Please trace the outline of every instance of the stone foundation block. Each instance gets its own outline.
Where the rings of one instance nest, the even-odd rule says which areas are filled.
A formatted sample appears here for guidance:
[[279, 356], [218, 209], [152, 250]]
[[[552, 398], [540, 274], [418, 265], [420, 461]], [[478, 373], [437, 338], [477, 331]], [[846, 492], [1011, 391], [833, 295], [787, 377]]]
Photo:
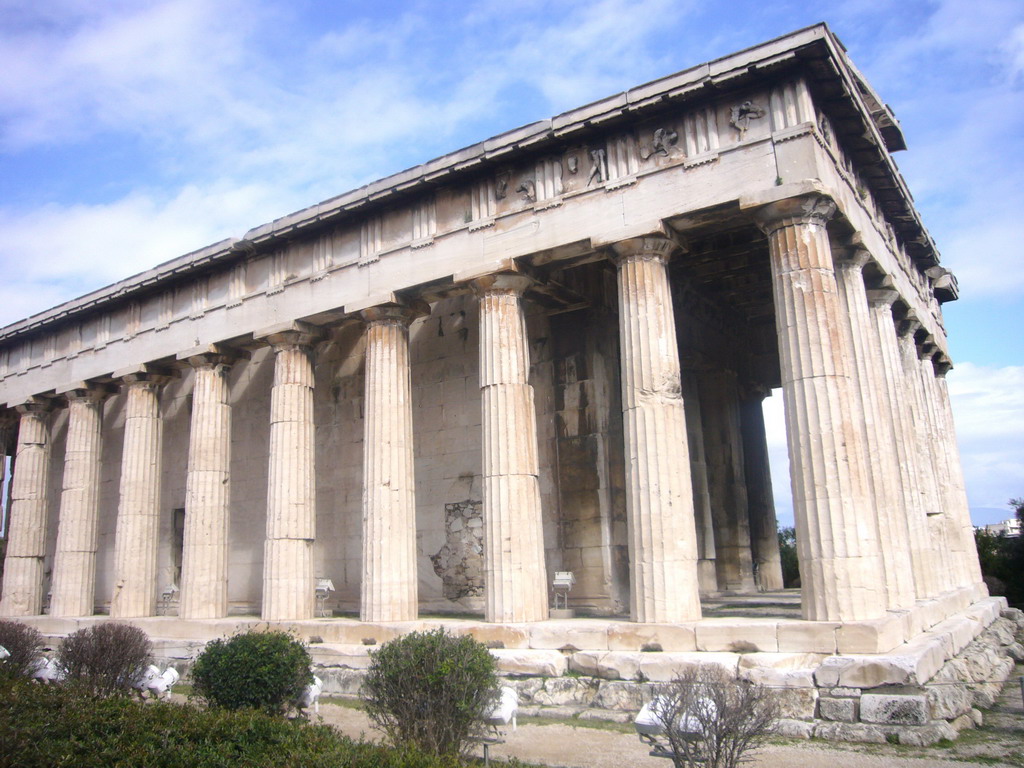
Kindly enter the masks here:
[[949, 724], [943, 721], [939, 721], [922, 727], [902, 727], [890, 730], [898, 739], [899, 744], [914, 746], [930, 746], [943, 739], [956, 739], [957, 731]]
[[785, 688], [774, 692], [778, 695], [781, 717], [794, 720], [814, 720], [818, 698], [818, 690], [813, 688]]
[[814, 734], [815, 724], [812, 722], [782, 718], [776, 724], [774, 733], [778, 736], [787, 738], [806, 739], [810, 739]]
[[865, 723], [872, 723], [884, 725], [926, 725], [929, 721], [929, 708], [927, 697], [922, 695], [863, 694], [860, 700], [860, 720]]
[[533, 649], [561, 649], [570, 647], [576, 650], [608, 650], [608, 623], [600, 621], [575, 620], [571, 621], [549, 621], [539, 622], [529, 625], [529, 647]]
[[724, 619], [705, 619], [696, 626], [696, 645], [698, 651], [763, 652], [778, 652], [778, 623], [774, 621], [747, 619], [741, 622]]
[[888, 653], [905, 641], [904, 624], [899, 616], [888, 616], [877, 620], [853, 622], [839, 626], [836, 631], [837, 652], [845, 654], [861, 654]]
[[819, 688], [845, 687], [850, 688], [874, 688], [884, 685], [895, 685], [916, 684], [916, 666], [913, 659], [896, 656], [888, 657], [837, 657], [826, 659], [814, 673], [816, 683]]
[[837, 646], [836, 632], [841, 624], [826, 622], [792, 621], [779, 621], [777, 628], [777, 639], [779, 652], [803, 652], [827, 654], [836, 654]]
[[529, 676], [560, 677], [568, 670], [568, 662], [566, 656], [559, 651], [534, 650], [513, 648], [514, 649], [494, 649], [490, 651], [496, 660], [499, 673], [503, 675], [516, 676]]
[[523, 626], [507, 625], [491, 625], [477, 624], [472, 627], [458, 633], [463, 634], [468, 634], [476, 640], [492, 648], [519, 649], [525, 649], [530, 647], [529, 640], [529, 632]]
[[738, 676], [767, 686], [778, 688], [815, 688], [814, 670], [825, 658], [818, 654], [768, 654], [754, 653], [740, 655], [738, 666]]
[[717, 665], [727, 672], [731, 677], [737, 677], [739, 656], [733, 653], [725, 653], [644, 653], [639, 655], [640, 661], [640, 674], [643, 679], [655, 682], [666, 682], [672, 680], [682, 671], [690, 667], [708, 665]]
[[936, 719], [952, 720], [969, 713], [973, 702], [973, 696], [965, 684], [956, 682], [944, 682], [940, 681], [939, 684], [927, 686], [926, 695], [928, 700], [930, 717]]
[[609, 680], [637, 680], [640, 669], [641, 654], [637, 652], [613, 651], [582, 651], [573, 654], [569, 659], [569, 668], [573, 671], [582, 674]]
[[860, 723], [823, 722], [815, 725], [814, 732], [814, 737], [834, 741], [844, 741], [886, 744], [886, 733], [880, 726]]
[[591, 706], [598, 690], [598, 682], [594, 680], [562, 677], [546, 679], [542, 687], [534, 695], [534, 702], [544, 706], [571, 706], [578, 708]]
[[314, 664], [324, 667], [332, 667], [365, 670], [370, 667], [369, 647], [363, 646], [316, 644], [309, 648]]
[[665, 652], [691, 652], [697, 650], [694, 624], [657, 625], [651, 624], [635, 624], [623, 622], [617, 622], [609, 625], [608, 632], [607, 646], [610, 651], [641, 651], [646, 646], [658, 645]]
[[818, 699], [818, 714], [821, 719], [830, 721], [851, 723], [857, 721], [857, 700], [850, 698], [823, 698]]
[[594, 706], [604, 709], [625, 711], [635, 713], [651, 698], [653, 688], [648, 685], [622, 681], [608, 681], [600, 683], [594, 699]]

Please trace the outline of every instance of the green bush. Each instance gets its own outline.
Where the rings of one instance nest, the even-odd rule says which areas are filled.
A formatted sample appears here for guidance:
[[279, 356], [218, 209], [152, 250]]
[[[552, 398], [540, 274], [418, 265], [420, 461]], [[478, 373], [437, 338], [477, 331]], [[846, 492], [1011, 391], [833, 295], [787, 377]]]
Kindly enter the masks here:
[[782, 571], [783, 575], [783, 584], [785, 588], [800, 587], [799, 567], [796, 543], [795, 527], [786, 527], [778, 530], [778, 537]]
[[282, 714], [313, 680], [310, 655], [302, 643], [284, 632], [247, 632], [226, 640], [220, 639], [210, 642], [199, 655], [192, 669], [193, 696], [200, 698], [210, 705], [231, 710], [246, 708], [258, 709], [273, 714]]
[[19, 622], [7, 620], [0, 620], [0, 646], [4, 647], [10, 654], [9, 658], [0, 662], [0, 676], [16, 676], [23, 677], [28, 675], [35, 661], [41, 654], [44, 644], [42, 635], [34, 628]]
[[413, 750], [391, 750], [380, 746], [349, 740], [330, 727], [288, 720], [252, 710], [234, 712], [221, 709], [210, 710], [161, 702], [143, 704], [126, 697], [99, 699], [84, 696], [74, 688], [35, 685], [28, 681], [0, 681], [0, 768], [50, 768], [57, 765], [78, 768], [137, 768], [148, 765], [163, 768], [339, 768], [457, 768], [457, 762], [424, 755]]
[[66, 674], [66, 682], [83, 686], [96, 694], [103, 696], [119, 693], [130, 693], [133, 684], [139, 680], [151, 659], [152, 646], [144, 631], [135, 626], [113, 622], [108, 622], [81, 629], [65, 638], [57, 654], [57, 663]]
[[366, 701], [368, 714], [395, 745], [411, 744], [425, 751], [441, 755], [455, 755], [464, 753], [475, 730], [481, 726], [483, 716], [499, 695], [495, 661], [485, 646], [469, 637], [450, 635], [441, 628], [427, 633], [413, 632], [385, 644], [378, 650], [371, 653], [371, 665], [364, 682], [362, 695]]

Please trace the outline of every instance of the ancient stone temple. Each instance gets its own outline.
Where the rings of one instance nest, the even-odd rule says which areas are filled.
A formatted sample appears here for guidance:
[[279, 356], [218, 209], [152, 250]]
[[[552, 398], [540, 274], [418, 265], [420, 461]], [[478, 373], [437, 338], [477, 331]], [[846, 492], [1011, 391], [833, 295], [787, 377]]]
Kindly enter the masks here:
[[[266, 224], [0, 330], [1, 447], [11, 457], [8, 540], [0, 614], [57, 620], [102, 614], [139, 621], [171, 614], [181, 624], [243, 615], [300, 627], [313, 621], [324, 639], [444, 614], [478, 615], [471, 629], [511, 647], [639, 649], [641, 635], [668, 651], [726, 651], [741, 642], [766, 652], [885, 653], [966, 610], [991, 611], [978, 567], [945, 378], [951, 366], [940, 306], [958, 295], [891, 156], [905, 145], [898, 122], [821, 24], [498, 136]], [[779, 591], [782, 583], [761, 403], [780, 387], [785, 408], [801, 580], [801, 617], [702, 621], [702, 598]], [[553, 574], [574, 572], [568, 607], [603, 624], [548, 621]]]

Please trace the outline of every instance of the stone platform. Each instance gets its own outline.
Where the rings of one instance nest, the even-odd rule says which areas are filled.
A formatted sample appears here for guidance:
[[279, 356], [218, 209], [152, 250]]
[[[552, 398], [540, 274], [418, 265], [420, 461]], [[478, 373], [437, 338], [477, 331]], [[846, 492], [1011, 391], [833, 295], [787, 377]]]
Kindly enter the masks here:
[[[206, 621], [161, 617], [133, 620], [153, 638], [157, 657], [183, 671], [207, 641], [250, 629], [281, 628], [307, 641], [327, 694], [356, 695], [374, 648], [406, 632], [443, 627], [486, 643], [498, 661], [499, 671], [518, 689], [525, 714], [629, 721], [659, 683], [672, 679], [682, 668], [713, 663], [733, 675], [780, 689], [784, 707], [783, 731], [790, 736], [869, 741], [897, 738], [904, 743], [931, 743], [981, 722], [977, 707], [988, 705], [1013, 669], [1013, 659], [1024, 660], [1024, 650], [1014, 637], [1024, 630], [1024, 614], [1006, 608], [1005, 599], [980, 596], [966, 588], [916, 605], [912, 611], [892, 612], [883, 620], [845, 623], [810, 622], [792, 618], [795, 590], [707, 600], [703, 621], [677, 625], [654, 625], [604, 619], [580, 619], [517, 624], [493, 624], [463, 619], [424, 619], [413, 622], [373, 623], [341, 618], [269, 624], [251, 616]], [[53, 638], [107, 618], [56, 619], [44, 616], [25, 620]]]

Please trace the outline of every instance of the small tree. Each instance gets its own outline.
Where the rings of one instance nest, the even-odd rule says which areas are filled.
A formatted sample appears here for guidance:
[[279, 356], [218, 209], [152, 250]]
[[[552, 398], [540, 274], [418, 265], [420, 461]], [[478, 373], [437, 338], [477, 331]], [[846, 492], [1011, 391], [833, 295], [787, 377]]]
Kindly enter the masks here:
[[19, 622], [7, 620], [0, 620], [0, 645], [7, 650], [10, 655], [6, 660], [0, 661], [0, 676], [27, 676], [30, 672], [35, 661], [41, 654], [44, 643], [42, 635], [35, 628]]
[[412, 744], [423, 750], [442, 755], [464, 754], [476, 728], [482, 726], [483, 716], [498, 696], [498, 684], [495, 661], [484, 645], [467, 636], [454, 636], [441, 629], [424, 633], [413, 632], [385, 644], [378, 650], [371, 653], [371, 665], [363, 685], [363, 694], [369, 716], [396, 746]]
[[661, 687], [652, 705], [653, 712], [664, 728], [665, 751], [669, 753], [676, 768], [736, 768], [745, 754], [757, 749], [772, 732], [780, 711], [777, 694], [765, 687], [749, 681], [733, 679], [720, 667], [704, 666], [689, 669], [679, 674], [670, 682]]
[[123, 623], [107, 622], [78, 630], [65, 639], [57, 655], [57, 662], [65, 674], [67, 682], [78, 684], [101, 696], [131, 692], [133, 684], [140, 679], [151, 658], [152, 646], [145, 632], [137, 627]]
[[251, 708], [274, 714], [282, 714], [303, 692], [313, 680], [310, 656], [304, 644], [284, 632], [247, 632], [226, 640], [218, 639], [208, 643], [196, 660], [191, 672], [194, 696], [203, 700], [209, 705], [232, 710]]
[[778, 530], [778, 536], [781, 564], [783, 575], [783, 585], [787, 588], [800, 586], [799, 564], [796, 546], [796, 536], [794, 527], [785, 527]]

